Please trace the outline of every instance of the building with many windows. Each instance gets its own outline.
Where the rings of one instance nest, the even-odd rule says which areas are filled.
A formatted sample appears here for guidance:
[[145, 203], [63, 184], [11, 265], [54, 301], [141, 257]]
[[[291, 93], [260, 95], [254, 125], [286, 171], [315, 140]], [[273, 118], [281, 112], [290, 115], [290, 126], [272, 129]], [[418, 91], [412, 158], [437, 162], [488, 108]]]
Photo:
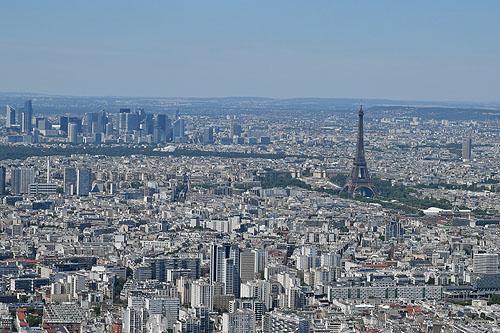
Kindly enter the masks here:
[[76, 194], [80, 196], [87, 196], [89, 193], [91, 189], [92, 181], [92, 176], [91, 169], [87, 168], [82, 168], [77, 170], [77, 181]]
[[22, 133], [27, 134], [31, 134], [33, 128], [32, 121], [33, 115], [32, 100], [26, 100], [24, 105], [24, 109], [22, 113], [21, 124], [21, 129]]
[[16, 109], [9, 105], [7, 105], [6, 108], [6, 122], [5, 127], [8, 128], [9, 128], [15, 125], [16, 123]]
[[29, 194], [32, 195], [46, 195], [53, 194], [57, 193], [57, 185], [55, 184], [41, 183], [33, 183], [29, 185]]
[[498, 254], [486, 253], [476, 253], [473, 257], [473, 272], [479, 274], [498, 274]]
[[34, 168], [19, 168], [12, 170], [11, 179], [12, 190], [13, 194], [17, 195], [22, 194], [29, 194], [29, 185], [35, 182], [35, 172]]
[[263, 331], [265, 333], [281, 333], [290, 332], [303, 333], [307, 333], [311, 332], [311, 324], [310, 320], [304, 317], [299, 316], [293, 313], [289, 313], [280, 311], [267, 312], [264, 316]]
[[223, 327], [222, 332], [227, 333], [251, 333], [255, 332], [255, 313], [251, 310], [244, 309], [246, 310], [239, 309], [232, 313], [223, 313]]

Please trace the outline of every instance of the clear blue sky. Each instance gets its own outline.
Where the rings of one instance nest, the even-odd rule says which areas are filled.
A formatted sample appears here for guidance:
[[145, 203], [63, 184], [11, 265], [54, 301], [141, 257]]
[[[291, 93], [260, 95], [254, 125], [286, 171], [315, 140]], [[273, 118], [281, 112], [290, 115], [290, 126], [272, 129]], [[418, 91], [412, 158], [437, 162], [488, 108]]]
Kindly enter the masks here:
[[500, 100], [500, 1], [493, 0], [469, 1], [451, 0], [407, 1], [403, 0], [287, 1], [132, 1], [13, 0], [0, 2], [0, 91], [82, 95], [161, 96], [167, 97], [184, 96], [201, 97], [218, 96], [318, 97], [384, 98], [418, 100]]

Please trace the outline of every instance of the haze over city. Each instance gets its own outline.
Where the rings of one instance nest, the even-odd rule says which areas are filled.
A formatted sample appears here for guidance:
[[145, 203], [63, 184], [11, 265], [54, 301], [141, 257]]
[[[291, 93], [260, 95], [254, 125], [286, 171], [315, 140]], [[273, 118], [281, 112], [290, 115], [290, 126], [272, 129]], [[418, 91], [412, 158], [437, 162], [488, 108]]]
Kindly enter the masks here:
[[500, 84], [499, 2], [489, 1], [250, 1], [11, 1], [0, 4], [0, 332], [42, 333], [197, 333], [500, 332]]

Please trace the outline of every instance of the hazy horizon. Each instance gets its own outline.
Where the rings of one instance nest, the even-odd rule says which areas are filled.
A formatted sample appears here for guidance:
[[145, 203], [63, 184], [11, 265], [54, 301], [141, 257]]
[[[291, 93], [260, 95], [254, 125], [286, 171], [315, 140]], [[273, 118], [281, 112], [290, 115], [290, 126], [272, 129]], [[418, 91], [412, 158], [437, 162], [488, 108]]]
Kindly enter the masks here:
[[500, 100], [442, 100], [394, 99], [381, 97], [369, 98], [347, 97], [325, 97], [305, 96], [283, 97], [257, 96], [151, 96], [129, 95], [122, 96], [118, 95], [78, 95], [50, 93], [45, 93], [21, 91], [0, 91], [0, 95], [22, 95], [34, 99], [38, 96], [73, 98], [102, 98], [151, 99], [260, 99], [283, 100], [300, 100], [304, 99], [319, 100], [358, 100], [362, 105], [364, 101], [376, 101], [399, 102], [409, 103], [413, 102], [418, 103], [469, 103], [473, 104], [477, 103], [481, 104], [486, 103], [500, 103]]

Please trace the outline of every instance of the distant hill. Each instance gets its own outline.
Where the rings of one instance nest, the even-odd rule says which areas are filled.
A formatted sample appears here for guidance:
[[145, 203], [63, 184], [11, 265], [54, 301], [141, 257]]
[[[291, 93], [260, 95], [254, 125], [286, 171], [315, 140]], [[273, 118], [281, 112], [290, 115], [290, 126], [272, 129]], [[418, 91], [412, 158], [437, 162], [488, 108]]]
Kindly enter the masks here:
[[[120, 108], [144, 108], [146, 112], [163, 113], [173, 113], [178, 109], [180, 113], [201, 114], [222, 114], [274, 112], [282, 113], [337, 112], [344, 112], [358, 109], [361, 99], [357, 98], [298, 98], [280, 99], [261, 97], [223, 97], [203, 98], [181, 97], [119, 97], [115, 96], [95, 97], [86, 97], [51, 95], [32, 93], [0, 93], [0, 110], [4, 110], [6, 104], [22, 107], [25, 99], [32, 98], [35, 114], [82, 114], [88, 112], [93, 112], [104, 109], [111, 113], [118, 112]], [[420, 117], [425, 119], [476, 120], [495, 118], [500, 117], [500, 102], [463, 102], [403, 101], [384, 99], [363, 99], [362, 103], [366, 110], [370, 110], [370, 116], [377, 116], [380, 112], [389, 110], [399, 112], [403, 115]]]

